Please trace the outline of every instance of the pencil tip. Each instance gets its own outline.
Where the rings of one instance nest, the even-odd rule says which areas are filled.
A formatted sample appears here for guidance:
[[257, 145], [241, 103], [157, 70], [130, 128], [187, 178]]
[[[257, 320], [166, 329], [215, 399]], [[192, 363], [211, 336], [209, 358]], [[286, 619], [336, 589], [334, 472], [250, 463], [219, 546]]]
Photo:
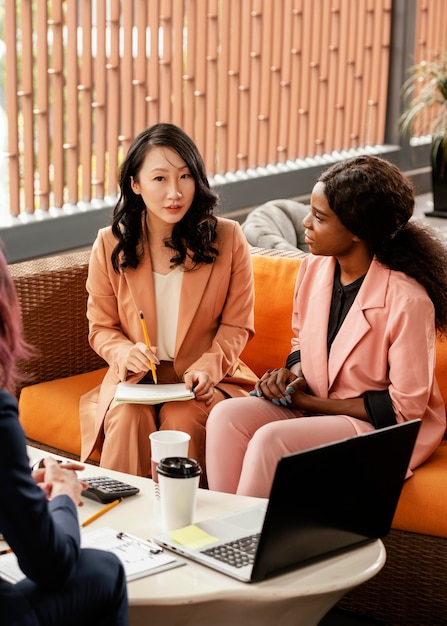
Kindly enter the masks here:
[[143, 313], [140, 309], [139, 314], [141, 319], [145, 318], [144, 317]]

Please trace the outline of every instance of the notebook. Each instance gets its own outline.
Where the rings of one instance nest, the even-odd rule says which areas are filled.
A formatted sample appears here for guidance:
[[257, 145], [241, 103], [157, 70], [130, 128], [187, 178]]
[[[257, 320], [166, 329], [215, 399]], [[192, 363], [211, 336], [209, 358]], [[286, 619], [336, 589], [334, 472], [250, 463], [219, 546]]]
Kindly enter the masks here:
[[191, 399], [195, 397], [194, 391], [186, 389], [185, 383], [157, 384], [152, 384], [130, 383], [122, 382], [117, 385], [115, 396], [116, 402], [125, 403], [158, 404], [174, 400], [179, 401]]
[[351, 438], [284, 456], [279, 460], [268, 501], [233, 514], [213, 518], [176, 531], [156, 535], [153, 540], [168, 549], [244, 582], [256, 582], [358, 546], [384, 536], [389, 532], [421, 421], [419, 419], [384, 428]]

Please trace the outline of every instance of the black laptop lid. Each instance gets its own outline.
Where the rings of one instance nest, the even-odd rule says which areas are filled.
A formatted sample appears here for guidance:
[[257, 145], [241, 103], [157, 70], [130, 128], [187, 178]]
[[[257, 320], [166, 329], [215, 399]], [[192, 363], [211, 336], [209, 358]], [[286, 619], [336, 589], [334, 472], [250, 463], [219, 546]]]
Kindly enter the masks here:
[[420, 425], [421, 420], [413, 420], [340, 441], [284, 456], [279, 460], [271, 492], [253, 572], [252, 580], [260, 580], [274, 574], [384, 536], [389, 532]]

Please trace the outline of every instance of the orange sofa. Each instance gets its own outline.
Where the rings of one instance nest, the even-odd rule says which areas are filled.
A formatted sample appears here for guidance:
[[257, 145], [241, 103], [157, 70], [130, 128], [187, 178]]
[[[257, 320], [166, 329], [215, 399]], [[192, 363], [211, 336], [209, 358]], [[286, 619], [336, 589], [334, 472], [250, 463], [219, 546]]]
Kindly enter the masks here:
[[[77, 457], [80, 450], [80, 438], [78, 414], [79, 397], [101, 381], [106, 365], [91, 349], [87, 342], [86, 298], [85, 283], [90, 252], [86, 251], [9, 265], [21, 304], [26, 338], [36, 347], [36, 355], [25, 365], [30, 381], [18, 391], [21, 421], [30, 443]], [[376, 577], [348, 594], [340, 603], [341, 608], [381, 619], [389, 626], [437, 626], [447, 623], [447, 477], [447, 441], [443, 441], [431, 458], [417, 470], [404, 486], [391, 531], [384, 541], [387, 549], [387, 564]], [[256, 335], [243, 352], [242, 357], [260, 377], [267, 367], [282, 367], [289, 350], [292, 300], [296, 274], [303, 252], [288, 252], [251, 248], [255, 279], [255, 319]], [[438, 340], [437, 376], [447, 402], [447, 341]], [[98, 461], [97, 454], [91, 461]]]

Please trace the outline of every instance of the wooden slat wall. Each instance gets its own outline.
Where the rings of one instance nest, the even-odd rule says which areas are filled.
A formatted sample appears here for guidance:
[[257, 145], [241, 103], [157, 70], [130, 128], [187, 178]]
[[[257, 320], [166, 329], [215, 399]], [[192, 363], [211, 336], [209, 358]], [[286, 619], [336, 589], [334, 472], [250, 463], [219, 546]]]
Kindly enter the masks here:
[[[209, 177], [380, 143], [384, 141], [392, 0], [149, 0], [9, 0], [4, 0], [7, 55], [6, 98], [9, 127], [7, 162], [9, 169], [11, 215], [99, 201], [117, 193], [116, 172], [135, 134], [157, 121], [171, 121], [183, 127], [196, 141], [204, 157]], [[423, 58], [431, 48], [445, 49], [447, 27], [447, 3], [443, 0], [419, 0], [415, 60]]]

